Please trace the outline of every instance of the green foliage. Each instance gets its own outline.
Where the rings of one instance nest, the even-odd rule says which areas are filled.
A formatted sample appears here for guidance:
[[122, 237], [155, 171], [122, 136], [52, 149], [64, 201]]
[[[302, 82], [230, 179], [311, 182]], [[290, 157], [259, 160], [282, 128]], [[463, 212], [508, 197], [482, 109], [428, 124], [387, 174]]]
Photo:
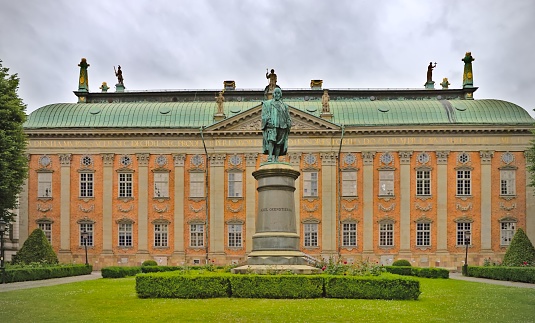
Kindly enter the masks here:
[[497, 280], [510, 281], [530, 283], [535, 283], [535, 267], [515, 267], [493, 266], [468, 266], [468, 276], [482, 278], [487, 278]]
[[323, 278], [319, 275], [231, 275], [230, 282], [232, 293], [232, 297], [243, 298], [298, 299], [307, 298], [318, 298], [323, 296]]
[[24, 243], [22, 247], [13, 258], [12, 261], [13, 264], [22, 264], [27, 265], [33, 263], [56, 264], [58, 263], [58, 258], [47, 239], [44, 233], [41, 229], [37, 228], [32, 232], [28, 238]]
[[345, 261], [340, 257], [330, 257], [328, 261], [323, 261], [317, 264], [316, 267], [321, 269], [325, 274], [334, 275], [346, 275], [359, 276], [376, 275], [380, 275], [384, 270], [381, 265], [377, 263], [373, 263], [368, 260], [358, 261], [353, 263], [349, 263]]
[[395, 274], [407, 276], [414, 276], [426, 278], [449, 278], [449, 271], [445, 269], [441, 268], [431, 268], [433, 267], [427, 268], [414, 267], [402, 266], [384, 266], [385, 270], [390, 273]]
[[17, 91], [18, 91], [19, 81], [17, 74], [8, 75], [9, 69], [2, 66], [2, 62], [0, 59], [0, 218], [7, 223], [11, 222], [14, 216], [11, 210], [17, 208], [17, 196], [21, 190], [23, 181], [27, 174], [28, 161], [24, 155], [26, 146], [26, 138], [22, 126], [26, 119], [25, 110], [26, 106], [18, 96]]
[[92, 266], [78, 265], [61, 265], [59, 266], [28, 266], [24, 267], [18, 266], [14, 266], [6, 268], [6, 282], [9, 283], [13, 282], [30, 281], [73, 276], [92, 274]]
[[230, 272], [230, 270], [234, 266], [225, 266], [225, 267], [210, 265], [205, 265], [201, 266], [142, 266], [141, 270], [143, 273], [160, 272], [177, 271], [181, 271], [182, 273], [186, 273], [190, 271], [198, 271], [202, 272], [206, 271], [211, 272]]
[[142, 267], [147, 266], [158, 266], [157, 262], [154, 260], [146, 260], [142, 263]]
[[140, 274], [136, 276], [136, 292], [140, 298], [183, 298], [187, 299], [196, 298], [205, 298], [230, 297], [230, 285], [229, 280], [230, 274], [206, 274], [202, 275], [196, 274], [179, 274], [175, 272], [168, 272], [166, 273], [160, 273]]
[[141, 273], [141, 267], [139, 266], [112, 266], [108, 267], [105, 267], [101, 269], [101, 271], [103, 278], [122, 278], [130, 276], [134, 276], [140, 273]]
[[411, 263], [407, 260], [403, 259], [399, 259], [395, 261], [392, 264], [392, 266], [411, 266]]
[[502, 264], [504, 266], [512, 267], [519, 266], [529, 266], [535, 264], [535, 249], [533, 245], [525, 233], [522, 228], [518, 228], [504, 257]]
[[408, 300], [412, 299], [417, 300], [420, 294], [420, 284], [418, 280], [410, 278], [391, 276], [386, 274], [379, 276], [370, 276], [366, 277], [352, 276], [325, 276], [325, 296], [329, 298], [346, 298], [369, 299]]

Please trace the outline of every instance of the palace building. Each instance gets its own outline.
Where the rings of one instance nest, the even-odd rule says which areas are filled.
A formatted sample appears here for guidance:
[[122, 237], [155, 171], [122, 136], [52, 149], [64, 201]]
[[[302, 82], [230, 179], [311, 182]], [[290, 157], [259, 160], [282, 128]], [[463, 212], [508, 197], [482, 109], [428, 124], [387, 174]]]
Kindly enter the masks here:
[[[349, 262], [365, 258], [387, 264], [397, 259], [408, 259], [414, 266], [456, 268], [463, 265], [468, 245], [468, 264], [483, 264], [484, 259], [501, 260], [517, 228], [524, 228], [531, 240], [535, 241], [535, 191], [529, 187], [525, 153], [531, 144], [534, 121], [524, 109], [510, 102], [487, 99], [475, 99], [470, 62], [465, 62], [465, 80], [462, 89], [450, 89], [446, 79], [439, 90], [428, 80], [423, 89], [323, 89], [321, 80], [313, 80], [307, 89], [282, 89], [284, 102], [289, 106], [292, 124], [287, 155], [279, 158], [300, 172], [295, 191], [295, 213], [302, 251], [317, 260], [339, 255]], [[44, 106], [31, 113], [24, 127], [28, 137], [29, 175], [20, 198], [19, 215], [10, 239], [20, 246], [34, 229], [42, 228], [62, 263], [85, 263], [85, 243], [90, 263], [97, 269], [112, 265], [138, 265], [149, 258], [168, 265], [215, 263], [219, 265], [243, 263], [251, 251], [258, 201], [257, 184], [252, 174], [267, 158], [262, 153], [261, 109], [273, 86], [256, 90], [238, 89], [233, 81], [224, 81], [224, 91], [196, 90], [126, 92], [121, 80], [112, 93], [104, 83], [100, 92], [90, 92], [87, 85], [88, 63], [81, 60], [77, 103], [60, 103]]]

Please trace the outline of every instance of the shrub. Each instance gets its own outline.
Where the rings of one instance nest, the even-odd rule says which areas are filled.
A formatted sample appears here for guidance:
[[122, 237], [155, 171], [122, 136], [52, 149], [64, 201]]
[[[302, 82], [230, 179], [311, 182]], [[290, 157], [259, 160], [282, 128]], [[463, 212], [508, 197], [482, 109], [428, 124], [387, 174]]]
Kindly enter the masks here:
[[34, 263], [57, 264], [58, 260], [57, 256], [51, 246], [42, 230], [38, 228], [33, 231], [24, 243], [22, 247], [13, 257], [12, 264], [29, 264]]
[[412, 267], [390, 266], [384, 266], [385, 270], [390, 273], [395, 274], [407, 276], [414, 276], [428, 278], [449, 278], [449, 271], [445, 269], [441, 268], [426, 268]]
[[352, 263], [348, 263], [340, 258], [330, 257], [328, 261], [323, 261], [316, 264], [316, 267], [321, 269], [325, 274], [336, 275], [348, 275], [357, 276], [376, 275], [380, 275], [384, 270], [381, 265], [377, 263], [373, 263], [367, 260], [359, 261]]
[[51, 266], [7, 268], [5, 273], [6, 275], [6, 282], [13, 282], [30, 281], [47, 279], [83, 275], [90, 274], [92, 271], [92, 266], [78, 265], [62, 265], [58, 266]]
[[230, 277], [230, 284], [233, 297], [244, 298], [259, 298], [282, 299], [318, 298], [323, 296], [323, 280], [322, 276], [316, 275], [258, 275], [252, 274], [250, 275], [234, 275]]
[[521, 266], [531, 265], [535, 260], [535, 249], [533, 245], [525, 233], [521, 228], [518, 228], [504, 257], [502, 264], [504, 266], [512, 267]]
[[101, 271], [103, 278], [123, 278], [129, 276], [134, 276], [139, 273], [141, 273], [141, 267], [139, 266], [111, 266], [109, 267], [104, 267]]
[[194, 298], [205, 298], [230, 297], [230, 287], [229, 278], [230, 274], [208, 274], [204, 275], [194, 274], [187, 274], [183, 275], [175, 272], [170, 272], [166, 273], [160, 273], [140, 274], [136, 276], [136, 292], [140, 298], [183, 298], [187, 299]]
[[157, 262], [154, 260], [146, 260], [142, 263], [142, 267], [147, 266], [158, 266]]
[[411, 263], [407, 260], [403, 259], [399, 259], [395, 261], [392, 264], [392, 266], [411, 266]]
[[493, 266], [468, 266], [468, 276], [475, 277], [492, 279], [499, 280], [520, 282], [531, 283], [535, 283], [535, 267], [515, 267]]
[[419, 281], [411, 278], [390, 276], [385, 274], [380, 276], [370, 276], [366, 277], [358, 276], [325, 276], [325, 296], [331, 298], [346, 298], [369, 299], [383, 299], [396, 300], [418, 299], [420, 293], [419, 286]]

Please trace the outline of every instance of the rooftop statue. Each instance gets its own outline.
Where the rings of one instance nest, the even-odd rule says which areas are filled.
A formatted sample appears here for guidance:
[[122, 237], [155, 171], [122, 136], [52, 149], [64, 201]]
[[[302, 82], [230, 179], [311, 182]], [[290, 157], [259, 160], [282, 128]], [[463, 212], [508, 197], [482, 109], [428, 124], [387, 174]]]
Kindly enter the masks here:
[[223, 108], [223, 104], [225, 100], [223, 95], [224, 91], [224, 90], [219, 92], [218, 96], [215, 97], [217, 105], [217, 112], [218, 114], [222, 114], [224, 113]]
[[434, 66], [432, 62], [430, 62], [427, 71], [427, 83], [433, 83], [432, 76], [433, 69], [436, 67], [437, 63], [435, 61]]
[[88, 75], [87, 70], [90, 65], [89, 63], [88, 65], [86, 58], [82, 58], [80, 63], [78, 65], [80, 68], [79, 82], [79, 86], [78, 91], [84, 91], [88, 92], [89, 91], [88, 82]]
[[276, 87], [277, 87], [277, 76], [274, 72], [274, 69], [271, 69], [271, 73], [269, 74], [267, 73], [268, 69], [266, 69], [266, 78], [269, 79], [268, 92], [273, 92]]
[[121, 67], [119, 64], [117, 70], [115, 70], [115, 65], [114, 68], [115, 74], [118, 79], [118, 84], [122, 85], [123, 87], [124, 85], [122, 73]]
[[262, 102], [262, 115], [261, 126], [263, 133], [263, 154], [268, 155], [268, 162], [278, 162], [278, 157], [287, 154], [288, 144], [288, 138], [291, 126], [291, 120], [288, 107], [282, 100], [282, 90], [279, 88], [275, 88], [273, 94], [273, 99]]
[[442, 86], [442, 89], [448, 89], [449, 85], [451, 85], [448, 80], [448, 78], [443, 78], [443, 82], [439, 84]]
[[323, 94], [322, 97], [322, 113], [330, 113], [330, 106], [329, 102], [330, 100], [330, 96], [328, 95], [328, 91], [329, 90], [325, 89]]
[[465, 63], [464, 67], [463, 80], [463, 88], [466, 87], [473, 87], [472, 61], [476, 60], [472, 57], [471, 52], [466, 52], [465, 57], [461, 60]]

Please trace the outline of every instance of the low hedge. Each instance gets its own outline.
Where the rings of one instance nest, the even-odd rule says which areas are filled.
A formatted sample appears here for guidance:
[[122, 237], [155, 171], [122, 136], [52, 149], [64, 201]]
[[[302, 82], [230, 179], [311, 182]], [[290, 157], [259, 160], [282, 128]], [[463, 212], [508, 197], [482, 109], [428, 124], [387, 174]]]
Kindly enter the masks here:
[[142, 274], [136, 275], [136, 292], [140, 298], [207, 298], [230, 297], [231, 293], [229, 278], [230, 274], [218, 274], [202, 275], [188, 274], [182, 275], [175, 272], [169, 272], [165, 273], [158, 273]]
[[101, 269], [101, 271], [103, 278], [122, 278], [130, 276], [134, 276], [139, 273], [141, 273], [141, 267], [139, 266], [112, 266], [108, 267], [105, 267]]
[[372, 299], [403, 300], [418, 299], [420, 292], [420, 283], [415, 279], [384, 274], [380, 276], [326, 276], [324, 285], [325, 287], [325, 297], [332, 298]]
[[56, 266], [36, 267], [9, 268], [6, 268], [5, 273], [5, 279], [6, 283], [28, 281], [42, 280], [46, 279], [66, 277], [84, 275], [91, 274], [92, 270], [92, 266], [78, 265], [60, 265]]
[[144, 273], [158, 272], [181, 271], [186, 271], [193, 270], [198, 271], [202, 270], [207, 271], [215, 271], [224, 269], [228, 267], [219, 266], [211, 265], [204, 265], [200, 266], [142, 266], [140, 270]]
[[447, 269], [430, 267], [422, 268], [418, 267], [400, 266], [385, 266], [386, 271], [390, 273], [395, 274], [406, 276], [415, 276], [425, 278], [449, 278], [449, 272]]
[[312, 298], [318, 298], [323, 296], [323, 277], [316, 275], [260, 275], [252, 274], [250, 275], [234, 275], [230, 277], [230, 281], [232, 297], [243, 298], [297, 299]]
[[379, 276], [346, 276], [324, 275], [270, 275], [214, 273], [205, 273], [191, 272], [184, 274], [180, 272], [166, 272], [162, 273], [148, 273], [136, 275], [136, 292], [140, 298], [206, 298], [227, 297], [250, 298], [318, 298], [322, 297], [339, 298], [390, 299], [417, 299], [420, 293], [418, 280], [411, 278], [387, 274]]
[[531, 283], [535, 283], [535, 267], [516, 267], [494, 266], [468, 266], [468, 276], [473, 277], [494, 279], [499, 280], [520, 282]]

